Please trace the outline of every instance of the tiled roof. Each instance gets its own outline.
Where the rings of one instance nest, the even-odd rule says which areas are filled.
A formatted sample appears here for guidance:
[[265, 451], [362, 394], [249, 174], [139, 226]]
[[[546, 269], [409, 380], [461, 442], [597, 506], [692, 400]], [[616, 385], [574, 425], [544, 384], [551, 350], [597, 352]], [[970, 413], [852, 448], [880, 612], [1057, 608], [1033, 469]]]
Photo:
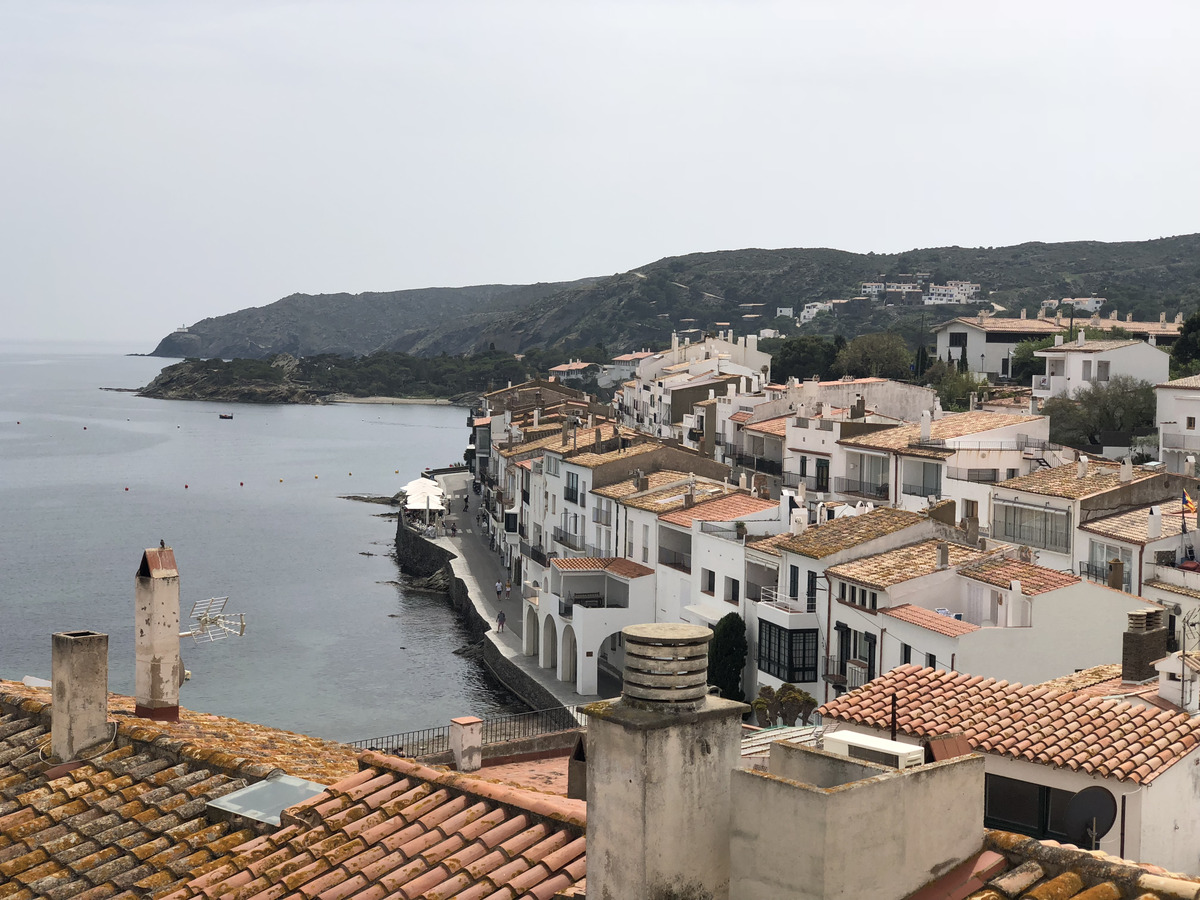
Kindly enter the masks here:
[[580, 371], [588, 368], [597, 366], [599, 364], [588, 362], [576, 361], [558, 365], [550, 368], [549, 371], [554, 372], [559, 372]]
[[[119, 735], [172, 748], [188, 761], [229, 772], [252, 771], [263, 777], [275, 770], [322, 784], [332, 783], [357, 770], [357, 752], [348, 745], [225, 717], [180, 708], [178, 723], [160, 722], [134, 717], [134, 698], [109, 694], [109, 713], [119, 724]], [[29, 687], [19, 682], [0, 681], [0, 705], [23, 708], [48, 715], [51, 697], [48, 691]]]
[[[505, 448], [503, 439], [497, 443], [499, 455], [507, 458], [527, 454], [536, 455], [531, 452], [538, 450], [558, 451], [568, 455], [581, 448], [585, 449], [594, 446], [596, 429], [601, 430], [601, 441], [611, 439], [613, 430], [611, 423], [601, 423], [590, 428], [582, 425], [568, 433], [567, 443], [563, 445], [561, 427], [557, 428], [553, 433], [533, 440], [514, 444], [511, 448]], [[621, 428], [620, 435], [627, 438], [637, 437], [637, 433]]]
[[1198, 590], [1156, 579], [1143, 581], [1143, 587], [1150, 587], [1194, 599], [1200, 599], [1200, 590]]
[[1012, 332], [1046, 335], [1056, 334], [1066, 329], [1067, 325], [1057, 325], [1053, 319], [1027, 319], [986, 316], [981, 323], [977, 317], [959, 317], [938, 325], [933, 328], [935, 332], [954, 324], [968, 325], [985, 331]]
[[186, 900], [228, 897], [280, 900], [344, 900], [351, 897], [366, 900], [430, 898], [544, 900], [583, 881], [586, 868], [585, 845], [586, 805], [583, 801], [529, 791], [368, 751], [361, 756], [365, 769], [317, 796], [284, 812], [282, 830], [241, 845], [229, 862], [205, 872], [160, 900]]
[[757, 550], [778, 557], [782, 555], [780, 547], [787, 541], [796, 536], [789, 532], [782, 533], [760, 537], [754, 537], [748, 536], [745, 545], [747, 550]]
[[[952, 440], [986, 432], [994, 429], [1044, 420], [1042, 416], [1000, 413], [976, 410], [957, 414], [949, 414], [931, 423], [930, 440]], [[909, 447], [920, 439], [920, 424], [909, 424], [842, 439], [837, 442], [851, 448], [860, 447], [944, 459], [954, 454], [953, 448]]]
[[206, 820], [206, 803], [247, 786], [247, 779], [188, 761], [179, 761], [159, 745], [129, 739], [128, 734], [114, 734], [115, 745], [101, 748], [81, 766], [63, 772], [43, 760], [39, 748], [49, 739], [49, 729], [34, 700], [24, 710], [6, 705], [0, 718], [0, 835], [0, 896], [10, 900], [50, 900], [148, 897], [182, 883], [189, 873], [227, 855], [232, 848], [252, 838], [256, 832]]
[[910, 604], [906, 604], [896, 607], [880, 610], [884, 614], [946, 636], [955, 637], [979, 630], [979, 626]]
[[787, 422], [790, 416], [780, 416], [749, 424], [746, 425], [744, 430], [779, 436], [785, 436]]
[[954, 672], [904, 665], [892, 670], [861, 687], [824, 704], [819, 711], [826, 718], [883, 729], [890, 727], [893, 696], [897, 701], [897, 726], [903, 734], [918, 737], [962, 731], [975, 750], [1144, 785], [1200, 746], [1200, 718], [1108, 700], [1063, 698], [1040, 686], [1026, 686]]
[[1056, 693], [1069, 694], [1094, 685], [1109, 681], [1115, 677], [1119, 678], [1122, 672], [1122, 664], [1104, 664], [1085, 669], [1041, 683], [1039, 687], [1050, 690]]
[[844, 550], [916, 525], [927, 519], [917, 513], [894, 508], [880, 508], [857, 516], [847, 516], [816, 526], [809, 526], [802, 535], [793, 535], [778, 544], [780, 549], [815, 559], [820, 559]]
[[1163, 383], [1157, 384], [1155, 388], [1171, 388], [1191, 390], [1200, 390], [1200, 375], [1194, 375], [1173, 380]]
[[1009, 558], [992, 558], [959, 569], [960, 574], [971, 579], [1007, 589], [1013, 580], [1019, 580], [1021, 585], [1021, 594], [1028, 596], [1033, 596], [1079, 583], [1080, 579], [1072, 574]]
[[577, 557], [573, 558], [555, 558], [550, 560], [551, 565], [563, 571], [606, 571], [624, 578], [636, 578], [654, 574], [654, 570], [624, 558], [604, 557]]
[[745, 423], [752, 417], [753, 412], [739, 411], [730, 415], [729, 421], [737, 423]]
[[[1145, 544], [1151, 540], [1148, 535], [1148, 527], [1150, 504], [1119, 513], [1091, 520], [1078, 526], [1080, 530], [1096, 534], [1127, 543]], [[1152, 505], [1159, 506], [1162, 512], [1161, 527], [1161, 535], [1153, 540], [1179, 537], [1183, 532], [1182, 499], [1175, 499]], [[1197, 527], [1195, 514], [1191, 514], [1191, 531]]]
[[[626, 506], [651, 512], [659, 515], [684, 508], [687, 485], [676, 485], [672, 487], [665, 487], [660, 490], [650, 492], [638, 497], [628, 497], [620, 501]], [[702, 481], [698, 479], [692, 489], [698, 503], [706, 499], [730, 495], [739, 492], [737, 486], [722, 482]]]
[[1098, 353], [1141, 344], [1145, 342], [1134, 340], [1090, 340], [1080, 344], [1076, 342], [1067, 343], [1057, 346], [1047, 348], [1035, 352], [1036, 357], [1048, 354], [1067, 352], [1082, 353]]
[[[637, 492], [636, 480], [632, 477], [606, 486], [593, 488], [588, 492], [611, 499], [620, 499]], [[648, 480], [650, 491], [668, 484], [688, 480], [689, 474], [685, 472], [674, 470], [662, 470], [649, 473], [645, 476]]]
[[741, 517], [773, 509], [778, 509], [779, 505], [777, 501], [764, 500], [745, 493], [736, 493], [714, 499], [697, 502], [694, 506], [659, 515], [662, 521], [687, 528], [694, 520], [716, 522], [734, 521]]
[[627, 458], [631, 456], [654, 452], [660, 449], [664, 445], [651, 441], [645, 441], [621, 450], [615, 450], [603, 453], [587, 452], [571, 456], [567, 460], [570, 464], [590, 468], [594, 468], [607, 463]]
[[[997, 483], [993, 492], [993, 497], [1007, 490], [1013, 490], [1068, 499], [1080, 499], [1120, 487], [1119, 466], [1094, 460], [1089, 460], [1087, 475], [1082, 478], [1077, 477], [1077, 463], [1071, 463], [1051, 468], [1038, 468], [1025, 475]], [[1154, 477], [1156, 471], [1134, 466], [1132, 483]]]
[[[857, 582], [870, 587], [882, 589], [937, 571], [937, 549], [941, 541], [929, 540], [834, 566], [826, 570], [828, 575]], [[983, 554], [976, 549], [953, 543], [947, 543], [949, 566], [953, 567], [982, 558]]]

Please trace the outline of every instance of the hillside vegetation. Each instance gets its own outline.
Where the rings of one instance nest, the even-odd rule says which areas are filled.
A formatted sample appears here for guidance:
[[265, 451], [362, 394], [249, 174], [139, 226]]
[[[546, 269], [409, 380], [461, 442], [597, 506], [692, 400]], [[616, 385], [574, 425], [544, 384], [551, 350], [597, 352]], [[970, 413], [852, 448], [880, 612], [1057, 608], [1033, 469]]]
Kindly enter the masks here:
[[[797, 330], [789, 320], [775, 318], [776, 307], [854, 297], [862, 281], [920, 271], [932, 273], [935, 284], [954, 279], [979, 282], [988, 300], [1012, 315], [1022, 308], [1033, 316], [1042, 299], [1096, 295], [1108, 298], [1103, 314], [1115, 310], [1142, 320], [1200, 310], [1200, 234], [1137, 242], [1030, 243], [1000, 248], [932, 248], [896, 254], [858, 254], [828, 249], [735, 250], [667, 258], [624, 273], [563, 284], [445, 288], [356, 295], [293, 295], [270, 305], [198, 322], [186, 335], [168, 335], [154, 351], [154, 356], [267, 357], [277, 353], [358, 355], [383, 350], [425, 355], [473, 353], [490, 349], [519, 353], [545, 349], [568, 355], [574, 348], [603, 345], [615, 351], [665, 344], [673, 330], [714, 331], [731, 326], [739, 336], [772, 326], [789, 335]], [[803, 327], [802, 332], [849, 338], [872, 332], [898, 332], [914, 349], [937, 321], [977, 311], [978, 307], [890, 307], [866, 302], [841, 304]]]

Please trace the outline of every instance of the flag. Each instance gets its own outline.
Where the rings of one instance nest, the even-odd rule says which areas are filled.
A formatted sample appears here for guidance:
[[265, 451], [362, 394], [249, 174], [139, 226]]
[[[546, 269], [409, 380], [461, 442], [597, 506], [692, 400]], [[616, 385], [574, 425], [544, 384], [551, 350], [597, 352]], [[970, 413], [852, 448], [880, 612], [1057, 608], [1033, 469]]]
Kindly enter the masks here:
[[1182, 495], [1182, 512], [1194, 514], [1197, 513], [1197, 505], [1189, 495], [1185, 489]]

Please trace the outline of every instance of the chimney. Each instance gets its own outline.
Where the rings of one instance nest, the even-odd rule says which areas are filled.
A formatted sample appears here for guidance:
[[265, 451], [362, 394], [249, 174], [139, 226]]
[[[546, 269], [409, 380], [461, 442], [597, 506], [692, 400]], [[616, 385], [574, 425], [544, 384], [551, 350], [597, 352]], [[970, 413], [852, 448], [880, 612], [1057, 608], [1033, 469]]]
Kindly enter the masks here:
[[564, 419], [561, 430], [560, 446], [566, 446], [568, 442], [568, 433], [569, 427], [567, 419]]
[[707, 646], [713, 635], [708, 627], [668, 623], [624, 627], [625, 661], [622, 697], [588, 705], [587, 753], [588, 769], [588, 895], [617, 898], [690, 896], [708, 898], [728, 898], [730, 862], [731, 771], [740, 764], [741, 717], [747, 706], [707, 694]]
[[1121, 460], [1119, 471], [1119, 481], [1122, 483], [1128, 483], [1132, 481], [1133, 472], [1132, 457], [1126, 457]]
[[1110, 321], [1116, 321], [1118, 318], [1118, 312], [1114, 310], [1110, 312], [1109, 317]]
[[1077, 346], [1083, 346], [1086, 341], [1086, 336], [1083, 330], [1079, 330], [1081, 331], [1077, 335]]
[[1107, 586], [1118, 591], [1124, 591], [1124, 563], [1118, 558], [1114, 558], [1108, 562]]
[[646, 475], [639, 473], [635, 480], [636, 492], [641, 493], [645, 492], [649, 490], [649, 479]]
[[934, 405], [932, 415], [932, 420], [939, 420], [943, 417], [944, 413], [941, 403], [940, 397], [934, 397]]
[[803, 508], [791, 510], [789, 528], [790, 533], [797, 536], [804, 534], [808, 526], [808, 515], [807, 510]]
[[536, 428], [540, 425], [541, 413], [541, 409], [536, 407], [533, 411], [533, 427]]
[[978, 409], [978, 392], [969, 392], [969, 410], [974, 411]]
[[1029, 414], [1034, 415], [1039, 415], [1038, 402], [1037, 398], [1031, 395], [1029, 402]]
[[1063, 345], [1063, 335], [1058, 334], [1054, 336], [1054, 346], [1058, 347]]
[[743, 490], [748, 489], [749, 483], [747, 473], [743, 470], [739, 475], [738, 483], [738, 487]]
[[1183, 314], [1181, 313], [1177, 313], [1173, 320], [1175, 324], [1182, 324], [1183, 320]]
[[1062, 320], [1062, 314], [1061, 310], [1057, 310], [1055, 317], [1055, 324], [1059, 326], [1063, 325]]
[[1024, 320], [1025, 319], [1027, 318], [1027, 312], [1024, 308], [1020, 312], [1020, 319]]
[[1088, 457], [1080, 453], [1077, 464], [1077, 477], [1082, 478], [1086, 477], [1088, 473]]
[[1162, 511], [1160, 506], [1152, 506], [1149, 511], [1147, 525], [1147, 540], [1156, 540], [1162, 538]]
[[162, 721], [178, 721], [178, 696], [184, 674], [180, 655], [179, 620], [180, 583], [173, 550], [166, 547], [145, 550], [135, 580], [136, 647], [135, 680], [135, 715]]
[[1122, 650], [1122, 680], [1128, 682], [1143, 682], [1157, 677], [1157, 672], [1152, 663], [1167, 655], [1167, 634], [1161, 609], [1141, 609], [1128, 612], [1128, 629], [1123, 633]]
[[1133, 320], [1133, 314], [1129, 312], [1126, 316], [1126, 322], [1132, 322]]
[[594, 446], [597, 452], [599, 452], [602, 445], [602, 429], [599, 427], [594, 427]]
[[1159, 321], [1160, 324], [1166, 324], [1166, 315], [1165, 311], [1160, 312]]
[[692, 508], [695, 504], [695, 497], [691, 488], [689, 487], [683, 496], [683, 504], [685, 509]]
[[1156, 336], [1152, 334], [1147, 337], [1147, 343], [1151, 346], [1156, 346], [1157, 344]]
[[1040, 307], [1037, 313], [1037, 318], [1044, 320], [1046, 317], [1046, 311], [1045, 307]]
[[110, 739], [107, 711], [108, 635], [91, 631], [54, 633], [52, 637], [52, 682], [53, 698], [51, 712], [51, 754], [62, 762], [75, 761], [80, 751]]
[[948, 543], [944, 541], [940, 541], [937, 545], [937, 570], [945, 570], [949, 565], [949, 547]]

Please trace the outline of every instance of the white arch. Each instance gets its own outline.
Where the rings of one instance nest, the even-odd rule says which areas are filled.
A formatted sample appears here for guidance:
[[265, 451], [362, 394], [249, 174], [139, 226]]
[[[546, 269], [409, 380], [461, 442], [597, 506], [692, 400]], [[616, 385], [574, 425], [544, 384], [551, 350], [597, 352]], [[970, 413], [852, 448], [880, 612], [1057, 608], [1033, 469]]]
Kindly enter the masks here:
[[560, 681], [571, 683], [575, 683], [577, 671], [578, 643], [571, 624], [564, 624], [557, 676]]
[[553, 617], [547, 613], [543, 619], [541, 628], [542, 632], [539, 653], [539, 664], [540, 668], [556, 669], [558, 661], [558, 638], [556, 624]]
[[532, 607], [527, 607], [525, 613], [525, 620], [523, 626], [523, 655], [535, 658], [538, 654], [540, 633], [536, 610]]

